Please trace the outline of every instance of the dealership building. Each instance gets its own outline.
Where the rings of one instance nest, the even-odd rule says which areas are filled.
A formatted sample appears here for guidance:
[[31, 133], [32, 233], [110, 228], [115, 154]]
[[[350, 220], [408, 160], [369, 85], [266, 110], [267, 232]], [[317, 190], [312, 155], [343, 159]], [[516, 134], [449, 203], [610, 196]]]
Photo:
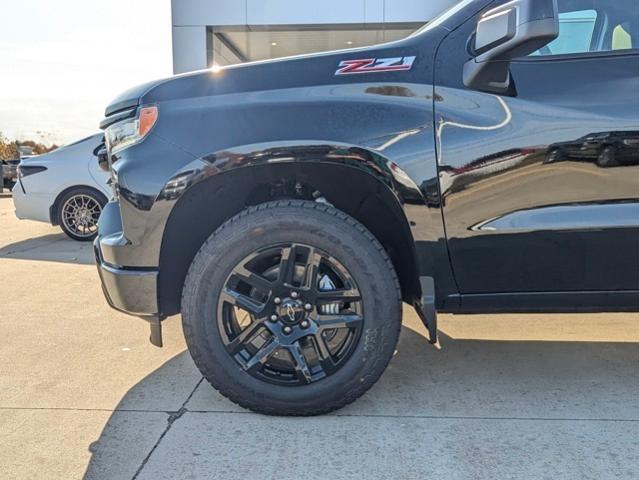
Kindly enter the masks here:
[[408, 35], [458, 0], [322, 0], [318, 1], [302, 0], [172, 0], [173, 66], [175, 74], [206, 68], [315, 52], [365, 46], [399, 39]]

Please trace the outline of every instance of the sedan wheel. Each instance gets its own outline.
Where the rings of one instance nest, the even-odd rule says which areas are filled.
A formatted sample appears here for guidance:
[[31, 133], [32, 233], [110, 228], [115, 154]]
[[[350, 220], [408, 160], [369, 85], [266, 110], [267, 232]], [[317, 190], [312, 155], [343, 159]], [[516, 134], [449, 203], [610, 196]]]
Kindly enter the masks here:
[[64, 232], [72, 239], [80, 241], [90, 241], [97, 235], [98, 225], [98, 221], [104, 205], [106, 201], [95, 193], [88, 190], [80, 190], [71, 192], [65, 196], [60, 205], [59, 212], [59, 223]]

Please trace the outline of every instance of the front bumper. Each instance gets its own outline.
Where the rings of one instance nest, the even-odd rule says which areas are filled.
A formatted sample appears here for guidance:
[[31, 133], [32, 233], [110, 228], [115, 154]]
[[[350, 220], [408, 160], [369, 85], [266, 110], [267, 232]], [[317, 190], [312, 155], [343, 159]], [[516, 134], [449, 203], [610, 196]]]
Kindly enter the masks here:
[[160, 317], [158, 298], [158, 270], [153, 268], [128, 267], [111, 263], [107, 260], [119, 257], [117, 253], [132, 247], [123, 235], [119, 206], [117, 202], [110, 202], [104, 208], [99, 221], [98, 236], [94, 243], [95, 258], [102, 285], [103, 292], [109, 305], [118, 310], [131, 315], [156, 319]]

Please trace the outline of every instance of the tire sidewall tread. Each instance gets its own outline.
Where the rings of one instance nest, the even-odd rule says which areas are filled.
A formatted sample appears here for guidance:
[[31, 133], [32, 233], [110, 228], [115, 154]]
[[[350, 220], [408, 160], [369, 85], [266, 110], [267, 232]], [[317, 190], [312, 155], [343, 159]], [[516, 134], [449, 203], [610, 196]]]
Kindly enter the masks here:
[[[399, 282], [392, 263], [385, 250], [368, 229], [348, 215], [326, 204], [299, 200], [279, 200], [250, 207], [228, 220], [213, 233], [197, 253], [188, 272], [182, 294], [183, 329], [191, 356], [204, 376], [220, 393], [241, 406], [261, 413], [277, 415], [318, 415], [341, 408], [363, 395], [380, 377], [392, 357], [401, 330], [401, 298]], [[206, 288], [207, 283], [218, 274], [211, 272], [222, 256], [226, 256], [225, 245], [231, 250], [239, 237], [256, 244], [255, 224], [269, 223], [273, 225], [300, 222], [312, 223], [314, 218], [324, 220], [326, 225], [316, 224], [317, 232], [309, 235], [327, 236], [342, 236], [340, 247], [352, 257], [346, 261], [364, 273], [367, 286], [357, 285], [362, 289], [373, 290], [372, 298], [364, 298], [366, 319], [375, 318], [372, 329], [365, 327], [356, 350], [341, 369], [330, 377], [302, 387], [278, 387], [258, 380], [246, 374], [224, 350], [214, 349], [212, 341], [206, 341], [218, 327], [211, 314], [206, 322], [203, 317], [200, 288]], [[358, 374], [329, 389], [326, 385], [335, 383], [342, 372], [357, 372]], [[227, 254], [239, 257], [243, 247]], [[278, 394], [273, 396], [265, 395], [265, 389]], [[236, 266], [231, 259], [226, 269]], [[284, 398], [282, 389], [286, 389], [288, 399]], [[358, 357], [362, 363], [353, 363]], [[386, 317], [383, 323], [378, 317]]]

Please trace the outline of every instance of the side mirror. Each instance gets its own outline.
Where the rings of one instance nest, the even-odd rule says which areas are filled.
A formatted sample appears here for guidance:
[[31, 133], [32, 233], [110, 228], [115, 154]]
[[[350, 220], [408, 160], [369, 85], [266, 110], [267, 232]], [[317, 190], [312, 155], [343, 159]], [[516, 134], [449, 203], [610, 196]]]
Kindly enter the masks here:
[[559, 20], [557, 0], [514, 0], [485, 12], [478, 21], [473, 48], [474, 57], [464, 65], [463, 78], [464, 84], [470, 88], [491, 93], [507, 94], [513, 91], [509, 67], [511, 60], [531, 54], [557, 38], [559, 34]]
[[108, 153], [104, 142], [99, 145], [93, 150], [93, 155], [98, 158], [98, 164], [101, 170], [105, 171], [109, 171], [109, 164]]

